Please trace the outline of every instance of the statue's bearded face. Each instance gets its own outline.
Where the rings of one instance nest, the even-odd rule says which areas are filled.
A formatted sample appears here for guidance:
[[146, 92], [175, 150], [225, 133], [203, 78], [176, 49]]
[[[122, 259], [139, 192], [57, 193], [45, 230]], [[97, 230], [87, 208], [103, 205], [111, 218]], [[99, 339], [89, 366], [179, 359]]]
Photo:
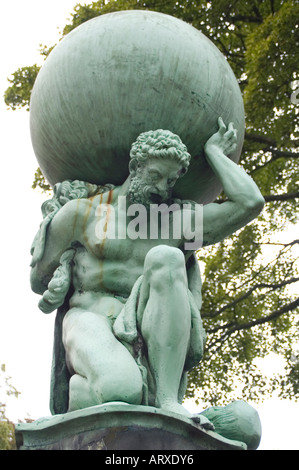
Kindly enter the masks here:
[[178, 179], [184, 171], [181, 164], [174, 160], [163, 158], [156, 158], [150, 157], [148, 160], [138, 165], [137, 169], [131, 176], [131, 181], [129, 191], [130, 202], [135, 203], [142, 204], [147, 207], [151, 204], [157, 204], [166, 203], [170, 198], [172, 193], [172, 189]]

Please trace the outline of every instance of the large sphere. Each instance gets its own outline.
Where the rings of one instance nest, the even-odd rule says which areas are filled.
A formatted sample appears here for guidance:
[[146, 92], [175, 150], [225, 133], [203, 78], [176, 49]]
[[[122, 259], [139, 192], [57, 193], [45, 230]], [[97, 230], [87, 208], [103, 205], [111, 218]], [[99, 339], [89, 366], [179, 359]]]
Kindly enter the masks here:
[[175, 186], [175, 196], [203, 203], [211, 202], [221, 191], [221, 185], [204, 159], [203, 146], [208, 138], [218, 130], [217, 120], [220, 115], [227, 125], [232, 120], [238, 132], [238, 143], [236, 151], [230, 156], [236, 163], [239, 159], [244, 137], [244, 110], [239, 86], [229, 64], [212, 42], [196, 29], [180, 20], [164, 14], [150, 11], [122, 11], [97, 17], [79, 26], [64, 38], [52, 51], [38, 75], [32, 92], [30, 123], [33, 148], [43, 173], [51, 185], [66, 179], [79, 179], [98, 184], [112, 183], [117, 185], [123, 183], [128, 175], [129, 154], [132, 143], [141, 132], [158, 129], [167, 129], [179, 135], [192, 157], [188, 173]]

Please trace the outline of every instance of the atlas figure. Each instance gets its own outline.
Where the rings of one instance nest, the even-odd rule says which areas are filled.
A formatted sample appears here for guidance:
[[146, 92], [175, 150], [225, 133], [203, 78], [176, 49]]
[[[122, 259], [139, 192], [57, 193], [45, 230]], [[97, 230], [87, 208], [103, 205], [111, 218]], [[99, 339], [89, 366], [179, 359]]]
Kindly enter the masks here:
[[[118, 204], [120, 195], [125, 198], [127, 205], [142, 204], [149, 210], [150, 204], [171, 203], [173, 187], [178, 179], [184, 177], [190, 163], [190, 155], [179, 137], [169, 131], [158, 130], [142, 133], [133, 144], [130, 155], [129, 176], [123, 185], [102, 187], [78, 181], [60, 183], [55, 186], [53, 199], [45, 203], [43, 208], [44, 218], [33, 244], [31, 282], [33, 291], [41, 295], [40, 308], [47, 313], [58, 308], [61, 316], [61, 341], [68, 378], [67, 412], [109, 402], [124, 402], [135, 405], [149, 405], [189, 417], [190, 413], [183, 407], [182, 402], [186, 388], [187, 372], [202, 360], [206, 335], [200, 317], [201, 299], [201, 282], [194, 251], [186, 249], [184, 235], [180, 238], [139, 238], [98, 239], [95, 227], [101, 217], [101, 206], [108, 208], [102, 215], [109, 226], [109, 208], [113, 208], [118, 220], [123, 220], [127, 227], [131, 219]], [[236, 130], [231, 122], [227, 127], [219, 117], [217, 132], [209, 138], [204, 147], [206, 160], [221, 183], [227, 200], [221, 204], [211, 203], [203, 206], [203, 246], [215, 244], [247, 224], [257, 216], [263, 208], [264, 200], [254, 181], [236, 164], [228, 158], [236, 147]], [[184, 212], [184, 201], [179, 201], [181, 207]]]

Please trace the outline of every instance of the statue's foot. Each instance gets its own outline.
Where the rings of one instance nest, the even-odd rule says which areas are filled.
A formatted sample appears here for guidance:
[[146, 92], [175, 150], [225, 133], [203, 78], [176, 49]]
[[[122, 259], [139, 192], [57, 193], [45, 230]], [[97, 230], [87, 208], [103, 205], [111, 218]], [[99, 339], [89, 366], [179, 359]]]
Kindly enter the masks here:
[[198, 424], [202, 427], [207, 430], [215, 430], [214, 426], [209, 419], [204, 416], [201, 414], [193, 414], [188, 411], [184, 406], [176, 402], [165, 402], [159, 407], [162, 409], [178, 414], [182, 415], [190, 419], [197, 424]]
[[192, 415], [192, 421], [198, 424], [206, 430], [215, 430], [215, 427], [211, 421], [207, 418], [201, 414], [200, 413], [198, 414]]
[[192, 418], [192, 414], [182, 405], [179, 403], [175, 401], [168, 401], [166, 400], [164, 401], [157, 405], [156, 404], [157, 408], [161, 408], [163, 410], [171, 412], [182, 415], [185, 417], [190, 418]]

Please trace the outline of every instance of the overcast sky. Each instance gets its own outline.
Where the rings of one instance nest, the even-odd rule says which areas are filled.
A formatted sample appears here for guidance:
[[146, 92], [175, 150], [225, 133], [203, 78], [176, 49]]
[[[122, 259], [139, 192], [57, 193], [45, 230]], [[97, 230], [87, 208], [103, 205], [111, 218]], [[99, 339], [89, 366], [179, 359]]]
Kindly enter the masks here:
[[[20, 398], [8, 400], [7, 415], [13, 421], [22, 420], [28, 416], [34, 419], [49, 415], [49, 392], [54, 314], [44, 315], [37, 309], [38, 296], [31, 292], [29, 281], [30, 246], [41, 220], [40, 207], [46, 196], [30, 189], [37, 164], [31, 145], [29, 129], [29, 113], [25, 111], [7, 111], [2, 98], [0, 104], [0, 113], [1, 191], [1, 311], [0, 334], [0, 364], [5, 363], [13, 384], [21, 393]], [[51, 46], [59, 40], [59, 33], [77, 2], [73, 0], [16, 0], [1, 2], [0, 30], [1, 58], [0, 91], [1, 97], [8, 85], [7, 77], [19, 67], [43, 62], [38, 52], [40, 44]], [[272, 399], [261, 405], [254, 405], [259, 411], [263, 428], [263, 435], [260, 449], [299, 449], [299, 405], [284, 401]], [[267, 363], [268, 374], [278, 371], [281, 361], [277, 358]]]

